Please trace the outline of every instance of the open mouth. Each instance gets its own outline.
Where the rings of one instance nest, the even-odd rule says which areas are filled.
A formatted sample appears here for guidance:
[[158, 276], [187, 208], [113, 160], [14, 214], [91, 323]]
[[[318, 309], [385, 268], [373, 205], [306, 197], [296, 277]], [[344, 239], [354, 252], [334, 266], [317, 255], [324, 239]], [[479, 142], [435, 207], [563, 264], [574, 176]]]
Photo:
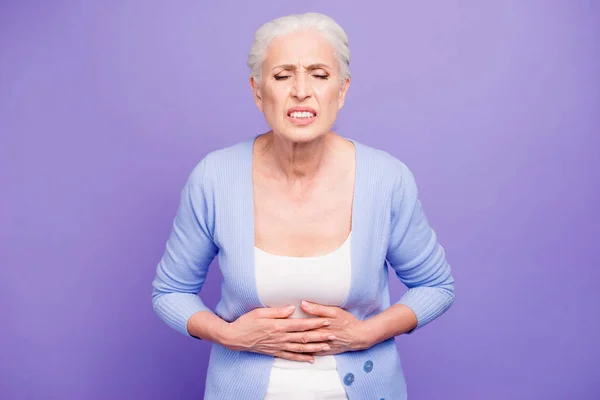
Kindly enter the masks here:
[[307, 125], [313, 122], [316, 118], [316, 111], [312, 109], [308, 108], [293, 108], [288, 111], [287, 116], [290, 121], [297, 125]]

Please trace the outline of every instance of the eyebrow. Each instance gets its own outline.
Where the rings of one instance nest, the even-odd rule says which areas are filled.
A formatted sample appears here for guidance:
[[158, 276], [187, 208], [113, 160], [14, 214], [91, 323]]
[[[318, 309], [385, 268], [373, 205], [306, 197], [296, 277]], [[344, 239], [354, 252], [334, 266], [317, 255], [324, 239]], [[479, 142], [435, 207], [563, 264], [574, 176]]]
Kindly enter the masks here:
[[[323, 69], [328, 70], [331, 68], [326, 64], [322, 63], [314, 63], [316, 64], [311, 64], [306, 67], [307, 70]], [[281, 68], [284, 70], [296, 70], [297, 66], [293, 64], [282, 64], [274, 67], [273, 70], [278, 69], [276, 68]]]

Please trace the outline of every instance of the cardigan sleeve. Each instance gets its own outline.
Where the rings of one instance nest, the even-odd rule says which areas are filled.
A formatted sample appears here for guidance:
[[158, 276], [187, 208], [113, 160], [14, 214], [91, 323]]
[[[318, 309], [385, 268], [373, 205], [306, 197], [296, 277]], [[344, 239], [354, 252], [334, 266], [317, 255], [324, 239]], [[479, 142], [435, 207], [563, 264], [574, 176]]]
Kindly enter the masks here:
[[387, 256], [387, 260], [401, 281], [409, 288], [396, 304], [405, 304], [416, 314], [418, 322], [417, 327], [408, 333], [412, 333], [424, 326], [444, 313], [454, 303], [454, 280], [451, 272], [451, 268], [445, 257], [445, 250], [438, 241], [435, 231], [430, 227], [418, 196], [418, 188], [413, 174], [405, 164], [401, 162], [400, 167], [401, 173], [394, 190], [392, 202], [391, 233]]
[[205, 193], [207, 184], [206, 173], [206, 156], [190, 174], [181, 192], [179, 205], [173, 223], [171, 232], [166, 244], [166, 248], [156, 269], [156, 274], [152, 284], [152, 301], [154, 312], [169, 326], [187, 336], [192, 337], [187, 330], [187, 323], [190, 317], [197, 311], [210, 311], [197, 294], [201, 289], [206, 277], [209, 266], [218, 252], [218, 248], [212, 238], [208, 221], [208, 206]]

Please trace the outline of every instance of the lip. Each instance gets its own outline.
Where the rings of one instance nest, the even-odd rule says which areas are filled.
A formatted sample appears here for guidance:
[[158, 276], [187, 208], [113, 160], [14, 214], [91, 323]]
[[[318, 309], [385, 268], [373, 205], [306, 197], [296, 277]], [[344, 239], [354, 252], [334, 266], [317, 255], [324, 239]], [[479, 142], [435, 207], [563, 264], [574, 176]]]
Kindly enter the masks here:
[[[288, 110], [286, 115], [288, 120], [296, 125], [301, 126], [305, 126], [311, 124], [316, 118], [317, 114], [316, 110], [310, 107], [300, 106], [296, 106], [289, 109]], [[303, 112], [305, 111], [310, 112], [315, 115], [310, 118], [303, 118], [301, 119], [297, 118], [293, 118], [289, 115], [294, 112]]]
[[310, 107], [302, 106], [296, 106], [289, 109], [288, 109], [287, 113], [288, 117], [292, 112], [302, 112], [307, 111], [313, 113], [316, 117], [317, 113], [316, 110]]

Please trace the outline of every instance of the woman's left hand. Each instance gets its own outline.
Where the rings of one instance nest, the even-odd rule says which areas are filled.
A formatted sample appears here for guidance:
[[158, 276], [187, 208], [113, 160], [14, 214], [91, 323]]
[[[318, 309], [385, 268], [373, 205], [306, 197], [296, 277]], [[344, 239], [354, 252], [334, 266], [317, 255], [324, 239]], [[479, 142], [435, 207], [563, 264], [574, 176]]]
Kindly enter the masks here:
[[337, 354], [349, 351], [363, 350], [371, 346], [369, 337], [369, 333], [366, 327], [365, 322], [358, 319], [352, 314], [347, 311], [335, 306], [330, 306], [304, 301], [303, 300], [301, 307], [304, 312], [315, 316], [326, 317], [330, 321], [330, 325], [318, 329], [318, 331], [323, 331], [328, 332], [332, 335], [326, 343], [330, 346], [330, 350], [326, 350], [311, 354], [320, 356]]

